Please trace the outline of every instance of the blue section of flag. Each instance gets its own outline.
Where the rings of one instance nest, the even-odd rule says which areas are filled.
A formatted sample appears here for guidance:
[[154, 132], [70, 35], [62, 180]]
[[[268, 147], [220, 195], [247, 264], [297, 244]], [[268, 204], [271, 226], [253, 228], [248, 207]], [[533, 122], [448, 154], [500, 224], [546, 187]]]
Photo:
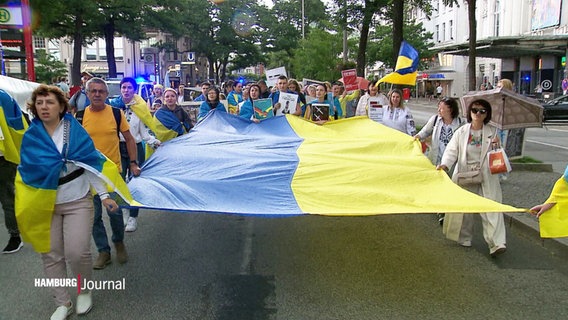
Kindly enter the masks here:
[[[409, 44], [403, 40], [399, 52], [399, 60], [400, 62], [400, 57], [404, 57], [410, 60], [401, 65], [401, 66], [394, 71], [402, 75], [412, 73], [417, 71], [419, 63], [419, 55], [415, 48], [414, 48]], [[397, 60], [397, 68], [399, 64]]]
[[[285, 117], [273, 117], [258, 123], [217, 110], [212, 110], [205, 119], [187, 134], [176, 138], [162, 145], [144, 164], [141, 175], [132, 179], [128, 185], [135, 199], [148, 207], [169, 210], [180, 210], [177, 208], [192, 208], [192, 211], [262, 214], [301, 214], [291, 188], [291, 182], [299, 162], [296, 152], [303, 140], [293, 130]], [[238, 191], [233, 188], [239, 186]]]

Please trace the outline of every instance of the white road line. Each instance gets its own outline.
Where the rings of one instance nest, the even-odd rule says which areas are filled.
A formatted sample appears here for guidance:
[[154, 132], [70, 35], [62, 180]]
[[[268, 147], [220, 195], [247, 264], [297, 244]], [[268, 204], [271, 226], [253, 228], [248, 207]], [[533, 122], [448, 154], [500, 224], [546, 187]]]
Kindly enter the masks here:
[[561, 146], [553, 144], [545, 143], [533, 140], [528, 140], [528, 139], [525, 141], [537, 144], [539, 144], [552, 147], [561, 149], [566, 150], [568, 150], [568, 147]]
[[245, 232], [244, 236], [245, 236], [243, 247], [243, 255], [240, 268], [240, 275], [249, 275], [250, 273], [252, 250], [253, 226], [254, 219], [251, 217], [247, 218], [247, 223], [245, 227]]

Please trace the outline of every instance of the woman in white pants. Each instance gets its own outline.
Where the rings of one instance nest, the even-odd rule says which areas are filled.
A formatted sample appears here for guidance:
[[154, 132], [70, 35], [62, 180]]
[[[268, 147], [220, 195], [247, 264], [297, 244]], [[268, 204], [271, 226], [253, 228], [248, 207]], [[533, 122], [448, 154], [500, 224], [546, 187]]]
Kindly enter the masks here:
[[[441, 162], [436, 168], [446, 170], [456, 164], [452, 176], [453, 182], [458, 182], [458, 175], [478, 168], [482, 178], [480, 183], [461, 187], [467, 190], [498, 202], [502, 202], [502, 192], [498, 176], [491, 174], [489, 168], [488, 153], [492, 147], [499, 147], [499, 140], [496, 128], [488, 124], [491, 119], [491, 106], [487, 101], [481, 99], [473, 101], [468, 107], [467, 112], [468, 124], [464, 125], [455, 131], [443, 154]], [[481, 213], [483, 229], [483, 236], [489, 247], [490, 256], [496, 256], [506, 251], [506, 234], [503, 213]], [[461, 245], [467, 247], [471, 246], [473, 226], [473, 214], [448, 214], [444, 221], [444, 232], [447, 238], [456, 241]]]

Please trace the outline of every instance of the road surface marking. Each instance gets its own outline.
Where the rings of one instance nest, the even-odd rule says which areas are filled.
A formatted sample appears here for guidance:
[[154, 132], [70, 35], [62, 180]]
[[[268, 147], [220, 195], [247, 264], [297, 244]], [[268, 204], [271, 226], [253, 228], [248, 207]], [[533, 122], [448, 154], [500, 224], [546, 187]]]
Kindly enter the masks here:
[[240, 275], [250, 275], [250, 268], [252, 252], [253, 225], [253, 218], [244, 218], [247, 219], [247, 223], [245, 227], [245, 237], [243, 247], [243, 257], [241, 262], [240, 271]]
[[557, 148], [561, 149], [568, 150], [568, 147], [561, 146], [553, 144], [545, 143], [533, 140], [527, 140], [525, 141], [533, 143]]

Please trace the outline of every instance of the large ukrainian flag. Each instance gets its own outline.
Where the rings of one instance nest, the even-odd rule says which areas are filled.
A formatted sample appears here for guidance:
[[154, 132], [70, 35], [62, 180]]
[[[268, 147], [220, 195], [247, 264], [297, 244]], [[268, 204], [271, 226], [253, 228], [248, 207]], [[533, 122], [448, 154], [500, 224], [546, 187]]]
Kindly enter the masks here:
[[367, 215], [401, 213], [473, 212], [520, 212], [524, 210], [497, 203], [464, 190], [452, 182], [444, 172], [438, 171], [422, 153], [420, 143], [409, 136], [363, 117], [336, 120], [320, 126], [295, 116], [279, 116], [265, 120], [258, 124], [224, 112], [212, 111], [188, 134], [174, 139], [157, 149], [156, 153], [144, 164], [141, 176], [133, 178], [129, 184], [133, 197], [147, 208], [182, 211], [282, 215], [314, 214], [329, 215]]
[[539, 217], [540, 225], [540, 233], [542, 238], [549, 238], [568, 237], [568, 165], [564, 174], [560, 179], [558, 179], [554, 186], [550, 196], [544, 203], [557, 203], [545, 213]]
[[52, 214], [54, 210], [60, 172], [67, 161], [72, 162], [104, 179], [110, 191], [115, 191], [129, 204], [132, 200], [130, 193], [115, 164], [94, 148], [93, 142], [85, 130], [70, 114], [66, 114], [63, 119], [70, 123], [70, 135], [68, 151], [60, 153], [39, 119], [34, 119], [31, 126], [26, 132], [23, 138], [21, 153], [21, 160], [16, 177], [16, 194], [15, 209], [19, 230], [24, 241], [31, 243], [36, 251], [41, 253], [50, 252], [50, 230]]
[[24, 133], [28, 126], [24, 118], [20, 108], [16, 101], [4, 90], [0, 89], [0, 150], [7, 161], [17, 164], [20, 164], [20, 147]]
[[377, 84], [383, 82], [395, 84], [404, 85], [415, 86], [416, 84], [417, 71], [419, 63], [419, 55], [415, 48], [414, 48], [409, 44], [406, 41], [402, 41], [401, 48], [400, 46], [399, 54], [395, 68], [395, 71], [385, 76], [379, 80]]

